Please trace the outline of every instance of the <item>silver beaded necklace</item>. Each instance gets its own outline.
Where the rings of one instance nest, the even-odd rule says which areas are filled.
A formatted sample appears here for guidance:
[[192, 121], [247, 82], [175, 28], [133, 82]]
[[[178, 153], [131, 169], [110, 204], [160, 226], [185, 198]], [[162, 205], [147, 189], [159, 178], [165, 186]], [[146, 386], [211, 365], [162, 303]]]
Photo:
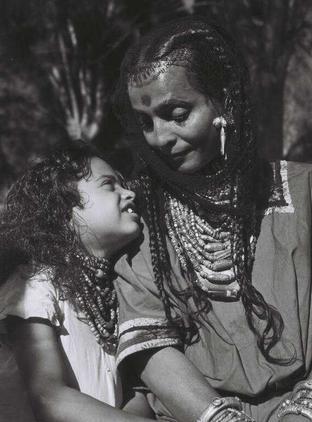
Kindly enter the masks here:
[[191, 267], [195, 274], [195, 281], [202, 290], [208, 293], [209, 297], [216, 300], [229, 299], [236, 300], [239, 296], [240, 287], [235, 277], [231, 254], [230, 233], [217, 228], [213, 228], [207, 221], [202, 218], [187, 204], [180, 201], [169, 193], [165, 191], [166, 213], [166, 224], [169, 237], [176, 252], [180, 262], [183, 271], [187, 271]]

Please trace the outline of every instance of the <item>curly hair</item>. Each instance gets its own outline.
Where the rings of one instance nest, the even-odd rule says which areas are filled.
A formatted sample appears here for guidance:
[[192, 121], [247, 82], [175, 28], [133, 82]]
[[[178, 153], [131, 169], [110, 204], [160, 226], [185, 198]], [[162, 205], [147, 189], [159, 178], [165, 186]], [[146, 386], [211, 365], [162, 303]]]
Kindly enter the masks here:
[[[198, 18], [185, 18], [170, 22], [150, 32], [128, 51], [121, 68], [121, 73], [115, 96], [115, 109], [126, 127], [126, 131], [141, 164], [138, 168], [138, 180], [146, 180], [140, 185], [144, 192], [145, 207], [150, 233], [150, 246], [156, 282], [168, 316], [173, 305], [165, 291], [168, 287], [175, 296], [186, 298], [191, 295], [197, 305], [197, 312], [190, 312], [191, 318], [206, 317], [211, 305], [208, 296], [190, 283], [185, 291], [177, 292], [168, 276], [170, 265], [166, 245], [164, 198], [164, 191], [172, 192], [182, 203], [186, 201], [192, 206], [197, 203], [204, 209], [207, 220], [231, 233], [231, 252], [236, 278], [240, 286], [241, 297], [249, 327], [255, 334], [259, 348], [268, 361], [280, 364], [290, 364], [292, 359], [276, 359], [270, 354], [271, 350], [281, 337], [284, 325], [281, 315], [274, 307], [267, 303], [262, 295], [252, 284], [252, 271], [255, 253], [256, 240], [250, 243], [250, 239], [257, 239], [260, 225], [259, 217], [259, 206], [264, 207], [271, 187], [269, 178], [263, 176], [268, 167], [258, 156], [255, 139], [252, 129], [252, 116], [249, 95], [249, 77], [244, 61], [234, 43], [223, 30]], [[165, 72], [169, 66], [181, 66], [185, 68], [190, 85], [210, 99], [222, 105], [223, 114], [227, 121], [227, 161], [212, 163], [203, 171], [192, 174], [183, 174], [171, 169], [146, 142], [139, 124], [131, 107], [128, 91], [129, 84], [141, 85], [158, 77], [160, 73]], [[225, 191], [229, 192], [228, 201], [220, 202], [220, 197]], [[264, 329], [260, 330], [255, 317], [265, 322]]]
[[73, 299], [74, 295], [73, 289], [64, 289], [64, 285], [68, 286], [73, 285], [81, 269], [77, 266], [70, 265], [67, 258], [73, 253], [83, 250], [83, 245], [70, 224], [73, 207], [84, 207], [77, 186], [77, 182], [91, 174], [90, 159], [100, 154], [91, 146], [81, 143], [74, 143], [63, 147], [58, 147], [41, 161], [28, 170], [12, 187], [8, 194], [5, 207], [2, 213], [0, 223], [0, 251], [1, 261], [7, 265], [2, 277], [7, 276], [18, 264], [29, 263], [33, 265], [33, 273], [43, 268], [54, 268], [53, 284], [69, 299]]

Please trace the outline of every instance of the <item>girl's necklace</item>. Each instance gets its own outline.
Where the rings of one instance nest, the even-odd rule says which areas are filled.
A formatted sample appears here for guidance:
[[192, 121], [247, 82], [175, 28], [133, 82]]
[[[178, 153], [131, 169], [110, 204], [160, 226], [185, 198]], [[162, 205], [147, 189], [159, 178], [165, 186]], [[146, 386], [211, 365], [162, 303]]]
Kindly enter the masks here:
[[79, 282], [80, 286], [76, 292], [76, 298], [78, 306], [84, 314], [92, 332], [95, 336], [96, 340], [105, 351], [110, 354], [115, 354], [116, 348], [118, 331], [118, 305], [116, 292], [113, 283], [113, 276], [112, 265], [110, 261], [104, 258], [98, 258], [91, 256], [84, 255], [77, 253], [75, 257], [83, 267]]

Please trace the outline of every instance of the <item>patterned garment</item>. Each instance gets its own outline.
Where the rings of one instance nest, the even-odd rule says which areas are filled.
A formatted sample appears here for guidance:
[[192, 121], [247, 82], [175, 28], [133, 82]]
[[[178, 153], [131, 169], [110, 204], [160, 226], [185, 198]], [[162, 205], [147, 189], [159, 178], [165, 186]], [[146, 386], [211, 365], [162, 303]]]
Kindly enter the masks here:
[[[200, 330], [200, 340], [184, 348], [186, 356], [197, 366], [207, 379], [210, 385], [226, 396], [238, 394], [243, 397], [245, 410], [257, 420], [273, 422], [277, 421], [276, 410], [282, 400], [288, 396], [296, 382], [310, 375], [312, 362], [311, 225], [311, 183], [312, 167], [306, 164], [278, 162], [273, 165], [275, 187], [266, 210], [264, 210], [253, 270], [253, 284], [263, 295], [266, 301], [277, 308], [283, 317], [285, 328], [281, 340], [272, 351], [273, 357], [288, 358], [296, 354], [296, 360], [292, 365], [282, 366], [267, 362], [258, 349], [254, 336], [247, 324], [243, 307], [241, 301], [228, 302], [212, 301], [213, 308], [208, 315], [208, 321], [203, 323]], [[177, 329], [166, 321], [163, 306], [154, 283], [147, 231], [139, 253], [131, 259], [124, 255], [115, 267], [120, 276], [116, 283], [120, 307], [120, 317], [119, 346], [117, 356], [118, 363], [139, 351], [157, 347], [184, 345]], [[172, 277], [177, 288], [184, 289], [187, 284], [181, 275], [180, 264], [172, 246], [168, 239], [168, 249], [172, 266]], [[153, 404], [159, 419], [172, 420], [167, 411], [155, 397]]]

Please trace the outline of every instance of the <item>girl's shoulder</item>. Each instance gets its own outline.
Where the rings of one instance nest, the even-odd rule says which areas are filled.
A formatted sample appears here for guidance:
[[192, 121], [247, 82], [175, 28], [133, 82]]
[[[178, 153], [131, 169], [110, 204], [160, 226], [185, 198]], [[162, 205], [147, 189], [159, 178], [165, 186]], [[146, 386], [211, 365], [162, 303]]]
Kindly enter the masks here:
[[52, 281], [53, 277], [53, 269], [46, 267], [35, 267], [29, 264], [30, 265], [19, 265], [10, 275], [0, 288], [0, 295], [6, 294], [13, 293], [17, 294], [23, 291], [34, 290], [44, 290], [52, 292], [56, 295], [56, 290], [54, 289]]
[[28, 265], [22, 265], [17, 268], [0, 288], [0, 319], [3, 319], [10, 315], [20, 317], [26, 319], [34, 317], [48, 319], [53, 324], [59, 325], [60, 312], [59, 299], [59, 295], [52, 282], [53, 270], [49, 268], [34, 268]]

